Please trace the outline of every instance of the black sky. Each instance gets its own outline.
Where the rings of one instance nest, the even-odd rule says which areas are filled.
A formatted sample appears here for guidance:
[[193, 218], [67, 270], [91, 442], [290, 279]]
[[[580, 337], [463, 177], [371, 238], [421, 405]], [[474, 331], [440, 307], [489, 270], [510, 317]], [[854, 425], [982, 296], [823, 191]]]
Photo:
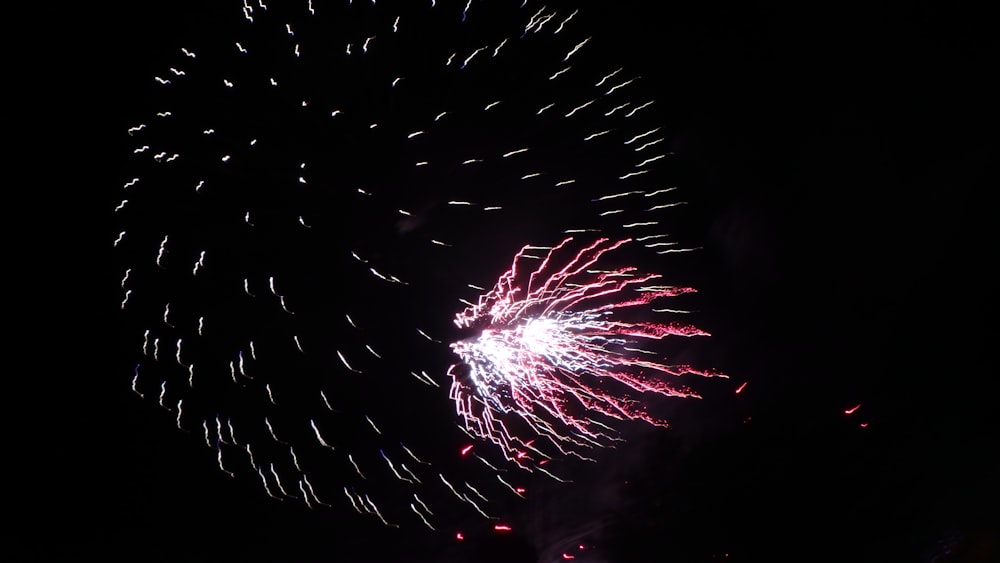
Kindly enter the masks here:
[[755, 3], [647, 3], [631, 1], [588, 5], [588, 23], [651, 82], [663, 103], [690, 210], [678, 230], [704, 248], [688, 262], [705, 304], [702, 326], [714, 334], [704, 353], [746, 388], [737, 398], [728, 387], [676, 412], [677, 429], [641, 434], [627, 451], [634, 462], [591, 471], [579, 480], [594, 483], [593, 498], [577, 501], [603, 514], [599, 522], [566, 524], [559, 509], [563, 493], [548, 490], [527, 512], [530, 531], [501, 537], [484, 530], [463, 542], [281, 505], [213, 470], [210, 455], [130, 394], [116, 346], [117, 272], [108, 272], [112, 210], [121, 184], [122, 133], [132, 122], [135, 84], [149, 78], [149, 59], [168, 46], [183, 44], [199, 9], [196, 2], [73, 10], [78, 18], [50, 8], [12, 23], [12, 62], [25, 88], [4, 119], [29, 168], [10, 178], [7, 212], [12, 229], [7, 275], [19, 280], [7, 301], [17, 314], [5, 414], [8, 511], [15, 522], [3, 531], [0, 560], [53, 561], [92, 556], [111, 561], [534, 561], [552, 547], [539, 539], [599, 538], [599, 561], [863, 561], [976, 562], [1000, 559], [995, 348], [996, 287], [996, 93], [990, 83], [997, 41], [984, 13], [970, 3], [809, 7]]

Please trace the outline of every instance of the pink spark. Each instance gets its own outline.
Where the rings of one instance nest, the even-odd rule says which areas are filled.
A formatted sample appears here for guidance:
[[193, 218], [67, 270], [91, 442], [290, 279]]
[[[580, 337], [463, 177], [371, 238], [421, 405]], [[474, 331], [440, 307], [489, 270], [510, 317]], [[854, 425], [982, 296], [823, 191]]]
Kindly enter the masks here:
[[565, 560], [570, 560], [575, 559], [575, 556], [572, 555], [567, 553], [563, 553], [561, 557]]
[[471, 444], [464, 447], [460, 450], [460, 454], [463, 456], [467, 455], [473, 448], [473, 444], [472, 446]]
[[857, 404], [857, 405], [851, 408], [844, 410], [844, 414], [846, 415], [850, 415], [852, 414], [860, 408], [861, 404]]
[[494, 530], [498, 532], [508, 532], [512, 530], [512, 529], [509, 525], [501, 524], [496, 524], [498, 525], [494, 525]]
[[461, 541], [464, 540], [464, 536], [462, 532], [461, 531], [457, 531], [455, 535], [457, 541]]
[[735, 394], [740, 394], [744, 389], [747, 385], [748, 381], [744, 381], [735, 391]]
[[[658, 341], [670, 336], [708, 336], [707, 332], [681, 322], [649, 322], [650, 311], [642, 308], [657, 300], [695, 292], [690, 288], [658, 284], [659, 274], [644, 273], [632, 266], [608, 267], [598, 263], [609, 259], [606, 255], [631, 241], [601, 238], [581, 248], [568, 237], [538, 261], [527, 254], [533, 247], [525, 246], [515, 257], [511, 268], [501, 275], [495, 286], [454, 318], [458, 327], [479, 329], [478, 336], [452, 343], [451, 348], [463, 361], [448, 369], [453, 381], [450, 394], [469, 431], [499, 446], [507, 458], [527, 468], [540, 450], [527, 441], [542, 438], [562, 454], [583, 457], [580, 451], [617, 440], [615, 429], [593, 418], [642, 421], [665, 428], [668, 422], [647, 412], [644, 398], [651, 395], [699, 398], [697, 393], [675, 380], [686, 375], [727, 377], [723, 373], [664, 362], [660, 355], [637, 347], [642, 342]], [[524, 268], [534, 260], [534, 269]]]

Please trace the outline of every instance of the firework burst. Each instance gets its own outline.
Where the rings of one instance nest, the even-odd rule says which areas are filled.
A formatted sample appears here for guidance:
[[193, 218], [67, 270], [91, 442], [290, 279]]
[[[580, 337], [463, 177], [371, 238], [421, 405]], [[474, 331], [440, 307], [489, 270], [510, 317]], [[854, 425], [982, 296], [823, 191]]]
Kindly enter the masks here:
[[[450, 395], [469, 430], [499, 446], [507, 458], [527, 468], [548, 457], [534, 437], [556, 448], [561, 454], [586, 458], [581, 451], [618, 439], [613, 428], [593, 417], [622, 420], [631, 418], [666, 428], [668, 422], [648, 413], [644, 394], [677, 397], [700, 397], [696, 392], [674, 380], [683, 375], [718, 376], [722, 373], [662, 362], [655, 352], [641, 348], [641, 341], [657, 341], [669, 336], [708, 336], [706, 332], [686, 323], [665, 323], [624, 320], [632, 309], [645, 306], [657, 300], [692, 292], [693, 288], [658, 285], [660, 275], [640, 272], [635, 266], [598, 270], [603, 256], [631, 241], [600, 239], [575, 251], [570, 237], [538, 257], [528, 253], [539, 248], [526, 246], [517, 254], [511, 268], [502, 275], [493, 289], [456, 316], [454, 323], [460, 327], [481, 327], [478, 336], [453, 343], [450, 347], [462, 360], [464, 368], [454, 364], [450, 371], [453, 378]], [[512, 425], [526, 429], [533, 437], [510, 431]], [[531, 260], [539, 264], [527, 274], [524, 262]]]
[[[614, 418], [665, 423], [644, 411], [645, 394], [694, 396], [669, 378], [690, 371], [631, 348], [673, 334], [702, 334], [691, 327], [640, 319], [648, 304], [689, 290], [656, 285], [658, 277], [629, 268], [593, 273], [627, 238], [649, 258], [683, 250], [662, 231], [663, 218], [679, 203], [659, 169], [670, 160], [667, 138], [655, 121], [655, 104], [639, 73], [603, 61], [599, 40], [583, 29], [576, 11], [527, 2], [428, 2], [236, 4], [203, 38], [174, 49], [149, 73], [147, 98], [127, 133], [128, 167], [120, 185], [113, 238], [119, 275], [127, 376], [136, 394], [166, 411], [167, 422], [198, 437], [221, 472], [263, 488], [267, 495], [317, 508], [335, 504], [389, 525], [413, 524], [438, 529], [449, 513], [493, 518], [525, 495], [513, 469], [535, 467], [549, 455], [584, 456], [586, 448], [616, 439]], [[596, 242], [573, 252], [569, 240], [552, 249], [523, 281], [521, 264], [537, 249], [525, 248], [497, 286], [458, 317], [460, 330], [481, 332], [451, 347], [470, 369], [455, 367], [447, 378], [452, 311], [474, 269], [492, 278], [523, 240], [557, 241], [569, 236]], [[501, 444], [501, 451], [460, 455], [470, 433]], [[464, 421], [443, 408], [449, 383]]]

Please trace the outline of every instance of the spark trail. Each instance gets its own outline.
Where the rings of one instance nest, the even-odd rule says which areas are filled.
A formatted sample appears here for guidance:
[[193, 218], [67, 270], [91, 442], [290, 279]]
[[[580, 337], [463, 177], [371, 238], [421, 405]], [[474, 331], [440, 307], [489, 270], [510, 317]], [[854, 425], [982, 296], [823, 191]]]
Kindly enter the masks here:
[[[647, 306], [680, 290], [649, 286], [656, 278], [637, 272], [570, 274], [578, 265], [603, 262], [625, 238], [645, 261], [686, 249], [662, 231], [679, 203], [666, 177], [671, 157], [649, 86], [627, 65], [605, 62], [605, 45], [573, 7], [529, 1], [236, 2], [229, 11], [152, 64], [130, 128], [122, 132], [127, 164], [115, 189], [115, 226], [107, 241], [114, 250], [123, 343], [122, 378], [137, 398], [164, 410], [164, 423], [195, 435], [207, 448], [205, 463], [271, 497], [312, 508], [354, 511], [378, 523], [445, 530], [447, 522], [510, 513], [530, 496], [522, 469], [537, 466], [520, 452], [543, 458], [526, 434], [500, 449], [484, 447], [462, 456], [470, 432], [492, 441], [507, 428], [539, 435], [572, 457], [615, 436], [607, 417], [664, 422], [643, 413], [640, 394], [694, 395], [663, 380], [682, 370], [628, 344], [674, 334], [681, 325], [625, 319], [630, 313], [655, 315]], [[474, 303], [484, 281], [494, 279], [525, 240], [556, 242], [570, 235], [597, 245], [567, 261], [568, 241], [559, 246], [523, 289], [496, 289]], [[491, 331], [453, 346], [479, 378], [468, 389], [448, 377], [447, 366], [456, 360], [446, 343], [460, 339], [451, 316], [468, 305], [461, 330], [486, 328]], [[447, 407], [448, 384], [467, 409], [459, 418]], [[532, 259], [524, 248], [514, 265]], [[505, 345], [515, 362], [499, 357]]]
[[586, 459], [582, 451], [617, 440], [613, 428], [592, 418], [635, 419], [666, 428], [668, 422], [647, 412], [643, 394], [677, 397], [700, 397], [689, 388], [671, 380], [683, 375], [724, 376], [720, 373], [646, 359], [643, 355], [656, 353], [634, 347], [639, 340], [660, 340], [668, 336], [708, 336], [705, 332], [689, 324], [621, 320], [622, 314], [661, 299], [695, 291], [691, 288], [653, 285], [661, 275], [641, 273], [635, 266], [593, 271], [604, 256], [632, 240], [611, 241], [602, 238], [573, 252], [572, 237], [550, 249], [534, 270], [523, 272], [526, 253], [535, 247], [524, 246], [492, 290], [456, 316], [455, 325], [466, 328], [484, 325], [478, 336], [450, 344], [453, 351], [463, 359], [465, 370], [454, 364], [449, 371], [453, 378], [450, 395], [469, 430], [501, 447], [507, 459], [529, 468], [542, 453], [534, 437], [524, 438], [510, 430], [511, 421], [555, 447], [561, 455], [573, 455]]

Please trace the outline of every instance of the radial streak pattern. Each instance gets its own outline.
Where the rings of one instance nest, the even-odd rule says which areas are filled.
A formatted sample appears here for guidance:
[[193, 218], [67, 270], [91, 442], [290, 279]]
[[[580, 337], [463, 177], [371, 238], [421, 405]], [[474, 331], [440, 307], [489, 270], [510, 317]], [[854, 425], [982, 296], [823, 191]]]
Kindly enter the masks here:
[[[436, 529], [453, 518], [502, 515], [524, 497], [523, 475], [555, 454], [526, 438], [511, 438], [496, 421], [511, 413], [563, 453], [584, 457], [581, 449], [616, 437], [597, 416], [662, 421], [642, 413], [636, 393], [691, 396], [693, 392], [659, 377], [699, 371], [661, 362], [656, 356], [628, 350], [630, 341], [699, 333], [676, 322], [612, 319], [628, 310], [654, 315], [645, 305], [688, 290], [649, 285], [656, 277], [625, 269], [591, 274], [588, 267], [625, 240], [646, 259], [683, 249], [662, 232], [661, 223], [677, 202], [662, 175], [670, 160], [651, 100], [637, 73], [603, 61], [599, 38], [579, 28], [577, 11], [525, 3], [442, 1], [241, 4], [207, 26], [203, 41], [174, 49], [150, 76], [147, 110], [127, 132], [133, 147], [116, 214], [121, 226], [113, 237], [121, 277], [124, 337], [133, 360], [132, 389], [165, 410], [173, 424], [202, 438], [221, 471], [238, 479], [255, 479], [270, 497], [318, 506], [343, 506], [393, 526], [408, 523]], [[554, 248], [518, 295], [513, 269], [474, 306], [471, 281], [493, 279], [526, 240], [556, 242], [569, 236], [595, 241], [567, 261], [568, 241]], [[470, 380], [452, 370], [452, 388], [466, 427], [446, 406], [451, 343], [472, 369]], [[469, 431], [503, 446], [462, 456]], [[459, 329], [489, 324], [477, 338], [463, 340], [449, 320], [463, 306]], [[613, 379], [619, 390], [592, 383], [594, 379]], [[504, 345], [518, 357], [500, 358]], [[531, 259], [524, 248], [514, 262]]]

